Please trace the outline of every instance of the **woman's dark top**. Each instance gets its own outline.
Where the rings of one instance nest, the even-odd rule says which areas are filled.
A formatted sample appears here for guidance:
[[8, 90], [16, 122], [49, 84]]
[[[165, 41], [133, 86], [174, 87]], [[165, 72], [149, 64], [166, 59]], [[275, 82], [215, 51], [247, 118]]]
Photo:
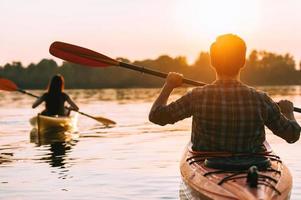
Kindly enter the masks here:
[[42, 97], [42, 98], [46, 103], [46, 110], [41, 114], [48, 115], [65, 115], [65, 111], [64, 104], [66, 100], [70, 97], [67, 94], [63, 93], [58, 94], [54, 95], [50, 95], [49, 93], [44, 93]]

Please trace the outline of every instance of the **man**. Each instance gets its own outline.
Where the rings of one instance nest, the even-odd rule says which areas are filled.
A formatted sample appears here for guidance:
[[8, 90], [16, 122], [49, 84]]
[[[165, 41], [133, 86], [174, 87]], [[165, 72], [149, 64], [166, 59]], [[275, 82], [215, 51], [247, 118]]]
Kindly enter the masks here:
[[216, 72], [216, 81], [203, 87], [199, 87], [195, 88], [176, 101], [167, 105], [167, 101], [173, 89], [182, 85], [182, 75], [174, 72], [169, 73], [168, 76], [159, 96], [154, 103], [149, 114], [149, 120], [154, 123], [161, 125], [171, 124], [188, 117], [193, 116], [191, 141], [193, 150], [200, 151], [217, 151], [240, 152], [256, 152], [265, 150], [263, 144], [265, 140], [265, 133], [264, 126], [266, 126], [276, 135], [284, 139], [289, 143], [295, 143], [299, 138], [301, 129], [295, 119], [293, 112], [293, 105], [290, 101], [284, 100], [276, 103], [266, 94], [244, 84], [239, 81], [240, 71], [245, 66], [246, 56], [246, 46], [244, 41], [236, 35], [228, 34], [218, 37], [212, 45], [210, 49], [211, 63]]

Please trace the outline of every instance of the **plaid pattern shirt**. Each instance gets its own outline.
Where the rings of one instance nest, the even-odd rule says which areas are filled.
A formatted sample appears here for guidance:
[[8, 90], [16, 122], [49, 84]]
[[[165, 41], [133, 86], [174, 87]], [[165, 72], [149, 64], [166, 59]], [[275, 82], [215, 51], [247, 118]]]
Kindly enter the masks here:
[[166, 106], [160, 106], [154, 109], [150, 114], [150, 120], [160, 125], [171, 124], [188, 117], [193, 116], [191, 140], [193, 150], [202, 151], [218, 151], [241, 152], [256, 152], [264, 150], [263, 142], [265, 141], [265, 131], [264, 127], [266, 126], [276, 135], [286, 140], [285, 132], [290, 131], [294, 133], [295, 140], [287, 142], [294, 142], [299, 139], [301, 129], [297, 122], [289, 120], [282, 115], [278, 106], [268, 95], [244, 84], [238, 81], [230, 80], [218, 80], [213, 83], [202, 87], [195, 88], [179, 99]]

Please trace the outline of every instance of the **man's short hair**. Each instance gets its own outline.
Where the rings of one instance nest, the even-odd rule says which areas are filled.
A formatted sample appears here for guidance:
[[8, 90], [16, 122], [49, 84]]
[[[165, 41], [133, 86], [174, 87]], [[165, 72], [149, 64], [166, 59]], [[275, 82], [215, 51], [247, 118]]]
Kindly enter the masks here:
[[231, 75], [229, 76], [237, 75], [242, 67], [245, 65], [246, 53], [246, 45], [243, 39], [242, 39], [236, 35], [230, 34], [226, 34], [218, 37], [217, 38], [215, 42], [211, 44], [210, 50], [211, 64], [216, 70], [217, 74], [222, 75]]

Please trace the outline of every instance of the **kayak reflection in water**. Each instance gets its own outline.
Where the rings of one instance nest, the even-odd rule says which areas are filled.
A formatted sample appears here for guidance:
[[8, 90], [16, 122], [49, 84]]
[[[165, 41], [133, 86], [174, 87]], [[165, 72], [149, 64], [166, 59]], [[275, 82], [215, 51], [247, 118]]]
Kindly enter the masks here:
[[[68, 116], [69, 115], [71, 110], [75, 110], [78, 111], [79, 109], [78, 107], [67, 94], [63, 92], [64, 88], [64, 79], [60, 74], [53, 76], [51, 80], [48, 88], [48, 92], [45, 93], [33, 103], [32, 108], [36, 108], [38, 106], [42, 103], [45, 102], [46, 106], [45, 110], [41, 113], [42, 115], [53, 116], [53, 115]], [[64, 105], [66, 101], [70, 104], [70, 109], [66, 109]]]
[[49, 160], [49, 165], [50, 163], [51, 167], [55, 167], [66, 168], [66, 160], [67, 154], [71, 152], [73, 146], [75, 146], [76, 142], [71, 143], [61, 142], [55, 142], [51, 144], [50, 145], [49, 147], [50, 153], [46, 154], [49, 156], [47, 157], [43, 157], [43, 160]]
[[216, 151], [239, 152], [258, 152], [264, 150], [265, 132], [264, 126], [266, 126], [276, 135], [284, 139], [289, 143], [295, 143], [299, 138], [301, 129], [294, 116], [293, 111], [293, 103], [287, 100], [281, 100], [277, 105], [266, 93], [259, 91], [240, 82], [240, 70], [245, 66], [246, 58], [246, 43], [239, 37], [232, 34], [220, 35], [211, 46], [210, 50], [211, 64], [216, 72], [216, 81], [203, 87], [197, 87], [187, 93], [179, 99], [167, 105], [167, 101], [173, 89], [182, 86], [182, 75], [174, 72], [169, 73], [160, 94], [154, 103], [149, 114], [149, 120], [154, 123], [161, 125], [171, 124], [189, 117], [193, 116], [191, 141], [193, 150], [198, 151]]

